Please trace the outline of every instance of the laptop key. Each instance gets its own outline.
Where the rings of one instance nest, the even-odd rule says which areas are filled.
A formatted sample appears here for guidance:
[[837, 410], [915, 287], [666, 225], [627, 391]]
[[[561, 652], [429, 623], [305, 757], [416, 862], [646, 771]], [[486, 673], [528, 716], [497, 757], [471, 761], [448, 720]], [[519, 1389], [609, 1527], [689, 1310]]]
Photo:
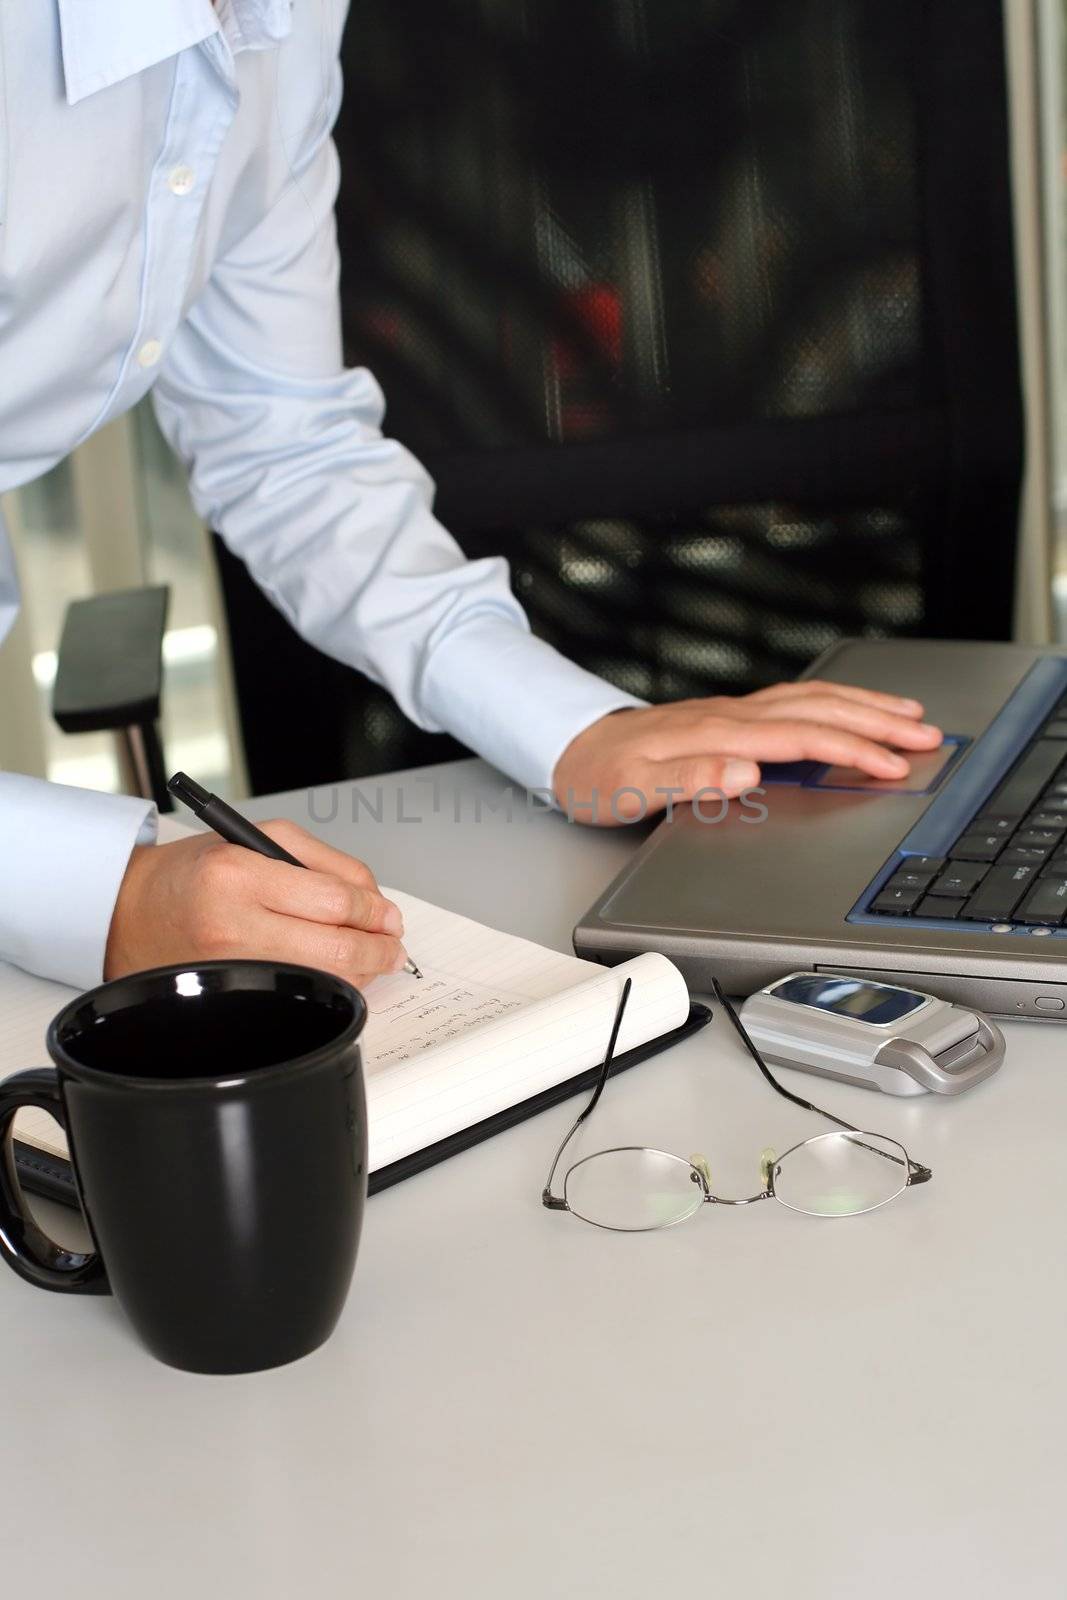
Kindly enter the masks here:
[[1021, 818], [1032, 809], [1035, 800], [1058, 772], [1067, 755], [1067, 722], [1064, 722], [1064, 738], [1043, 737], [1026, 751], [1016, 767], [992, 798], [988, 807], [990, 813], [1000, 816]]
[[1050, 849], [1059, 845], [1062, 841], [1062, 835], [1058, 830], [1034, 828], [1024, 828], [1014, 835], [1012, 843], [1017, 847], [1030, 846], [1048, 846]]
[[882, 890], [873, 902], [870, 909], [874, 912], [900, 915], [909, 913], [921, 897], [922, 891], [918, 889], [891, 889], [887, 888]]
[[[1067, 816], [1067, 792], [1059, 794], [1051, 790], [1042, 795], [1038, 803], [1038, 809], [1043, 813]], [[1067, 791], [1067, 784], [1062, 787]]]
[[950, 856], [952, 860], [964, 860], [988, 862], [994, 861], [1005, 843], [1000, 835], [972, 833], [967, 833], [961, 837], [951, 849]]
[[1067, 739], [1067, 718], [1060, 716], [1049, 722], [1042, 730], [1043, 736], [1052, 739]]
[[1052, 852], [1050, 846], [1021, 846], [1009, 845], [1001, 854], [998, 860], [1000, 865], [1011, 865], [1032, 864], [1040, 869], [1045, 864]]
[[993, 814], [979, 816], [973, 819], [968, 832], [974, 832], [982, 834], [999, 834], [1006, 837], [1012, 833], [1019, 824], [1017, 817], [999, 817]]
[[976, 891], [961, 914], [964, 919], [998, 921], [1009, 919], [1036, 874], [1036, 868], [1030, 865], [998, 866], [991, 870]]
[[1017, 920], [1030, 923], [1059, 925], [1067, 911], [1067, 877], [1041, 877], [1037, 884], [1024, 899], [1016, 913]]
[[928, 871], [932, 873], [937, 873], [944, 867], [946, 858], [942, 857], [922, 856], [909, 856], [902, 859], [900, 868], [916, 871]]
[[1039, 809], [1027, 816], [1022, 826], [1027, 829], [1036, 828], [1061, 833], [1067, 828], [1067, 816], [1058, 812]]
[[966, 899], [926, 895], [912, 913], [914, 917], [926, 918], [956, 919], [966, 904]]
[[978, 862], [953, 861], [945, 870], [929, 890], [929, 895], [953, 897], [959, 896], [966, 897], [973, 893], [990, 869], [986, 864]]
[[925, 890], [933, 879], [934, 873], [930, 871], [916, 871], [905, 867], [894, 873], [885, 886], [888, 889], [908, 889]]

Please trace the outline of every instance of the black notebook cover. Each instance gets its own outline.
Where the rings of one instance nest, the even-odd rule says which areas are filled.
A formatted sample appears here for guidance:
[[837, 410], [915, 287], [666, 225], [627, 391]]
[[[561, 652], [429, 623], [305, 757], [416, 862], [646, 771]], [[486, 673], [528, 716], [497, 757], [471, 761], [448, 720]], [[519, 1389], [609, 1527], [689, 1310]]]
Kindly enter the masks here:
[[[475, 1124], [375, 1171], [369, 1178], [369, 1194], [373, 1194], [497, 1134], [595, 1084], [601, 1064], [590, 1069]], [[14, 1146], [15, 1166], [20, 1183], [26, 1191], [71, 1206], [79, 1206], [70, 1163], [15, 1140]], [[687, 1020], [674, 1030], [615, 1058], [610, 1069], [611, 1077], [650, 1058], [702, 1029], [712, 1019], [712, 1011], [701, 1003], [691, 1002]]]

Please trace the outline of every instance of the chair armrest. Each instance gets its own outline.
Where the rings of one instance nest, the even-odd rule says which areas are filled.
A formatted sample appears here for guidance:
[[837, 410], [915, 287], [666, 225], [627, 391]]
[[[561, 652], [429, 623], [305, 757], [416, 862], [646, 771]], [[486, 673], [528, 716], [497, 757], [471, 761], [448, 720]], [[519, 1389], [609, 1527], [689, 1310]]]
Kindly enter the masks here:
[[111, 592], [72, 602], [67, 609], [60, 643], [51, 709], [57, 725], [66, 733], [121, 729], [155, 723], [159, 717], [162, 691], [162, 647], [170, 594], [167, 585]]

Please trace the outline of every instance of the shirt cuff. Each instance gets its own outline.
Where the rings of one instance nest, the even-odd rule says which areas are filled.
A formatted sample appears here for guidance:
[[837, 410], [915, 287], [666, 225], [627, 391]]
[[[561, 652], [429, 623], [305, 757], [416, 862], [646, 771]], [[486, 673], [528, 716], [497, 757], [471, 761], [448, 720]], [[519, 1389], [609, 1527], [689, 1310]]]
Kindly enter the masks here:
[[101, 983], [107, 938], [118, 892], [134, 845], [154, 843], [158, 819], [154, 803], [145, 800], [85, 790], [10, 773], [0, 773], [0, 957], [38, 975], [84, 989]]
[[434, 648], [423, 674], [419, 697], [425, 715], [529, 790], [551, 796], [555, 766], [570, 742], [589, 726], [613, 711], [647, 704], [568, 661], [552, 647], [509, 620], [482, 615], [452, 631]]

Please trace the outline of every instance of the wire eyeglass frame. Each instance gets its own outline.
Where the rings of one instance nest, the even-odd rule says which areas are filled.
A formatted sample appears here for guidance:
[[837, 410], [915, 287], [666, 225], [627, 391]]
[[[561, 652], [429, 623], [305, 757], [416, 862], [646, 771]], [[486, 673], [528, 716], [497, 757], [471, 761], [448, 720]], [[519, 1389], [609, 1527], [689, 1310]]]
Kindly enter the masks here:
[[[739, 1207], [774, 1198], [790, 1209], [801, 1210], [776, 1194], [774, 1185], [775, 1171], [794, 1152], [834, 1135], [818, 1135], [798, 1142], [780, 1155], [765, 1150], [761, 1156], [762, 1189], [754, 1195], [730, 1198], [713, 1193], [708, 1163], [701, 1154], [687, 1158], [649, 1146], [625, 1146], [596, 1151], [571, 1164], [563, 1175], [563, 1194], [553, 1194], [553, 1183], [565, 1149], [596, 1109], [609, 1075], [633, 980], [626, 978], [615, 1014], [607, 1048], [590, 1100], [569, 1129], [556, 1151], [542, 1194], [542, 1203], [546, 1209], [567, 1211], [594, 1226], [621, 1232], [653, 1231], [685, 1221], [706, 1203]], [[702, 1188], [701, 1201], [669, 1222], [657, 1222], [641, 1228], [616, 1227], [573, 1211], [565, 1196], [569, 1177], [581, 1166], [602, 1156], [629, 1153], [662, 1156], [689, 1166], [691, 1179]], [[715, 996], [766, 1081], [786, 1100], [831, 1122], [840, 1130], [860, 1140], [879, 1139], [901, 1151], [900, 1157], [870, 1144], [860, 1146], [881, 1157], [907, 1167], [905, 1179], [899, 1190], [876, 1204], [838, 1215], [858, 1215], [887, 1203], [908, 1187], [930, 1181], [932, 1169], [914, 1160], [899, 1142], [858, 1128], [787, 1089], [774, 1076], [717, 979], [711, 979]], [[834, 1212], [805, 1212], [812, 1215], [830, 1215]]]

